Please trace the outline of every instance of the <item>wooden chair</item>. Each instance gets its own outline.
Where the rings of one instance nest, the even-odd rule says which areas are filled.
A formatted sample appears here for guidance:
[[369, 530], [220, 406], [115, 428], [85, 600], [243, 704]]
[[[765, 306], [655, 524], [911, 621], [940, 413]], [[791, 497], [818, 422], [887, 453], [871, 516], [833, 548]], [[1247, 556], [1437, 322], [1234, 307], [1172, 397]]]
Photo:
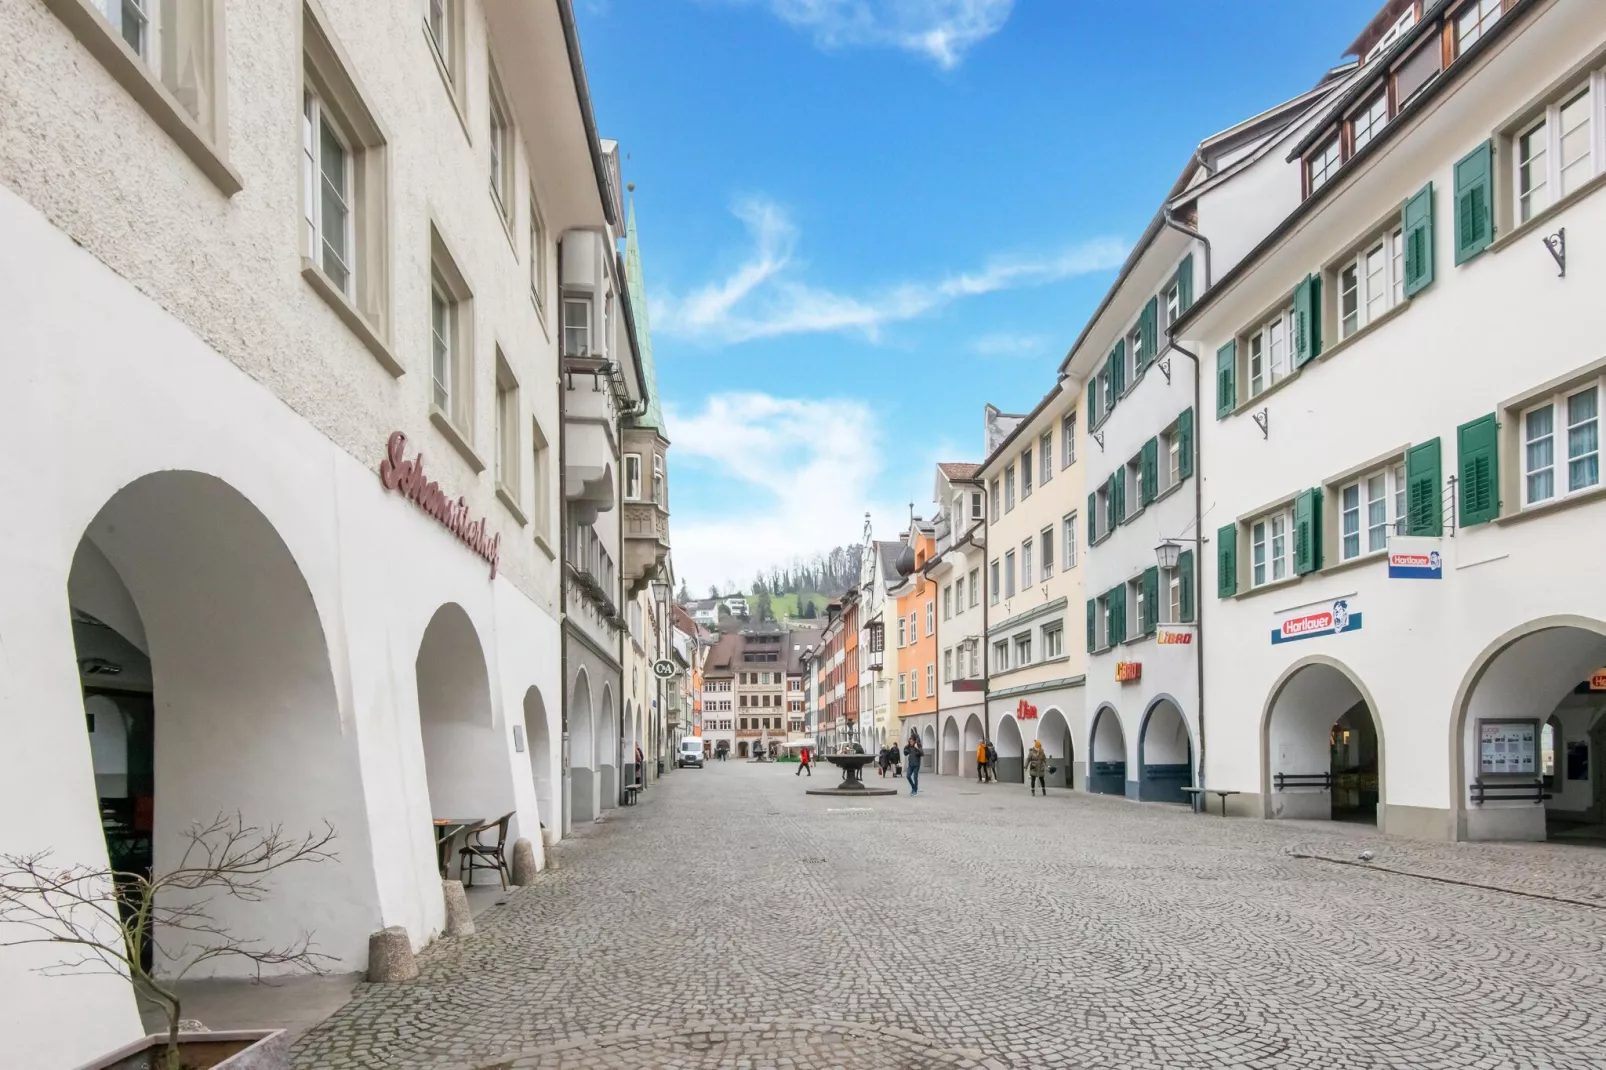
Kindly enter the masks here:
[[[509, 887], [510, 871], [505, 856], [505, 850], [509, 825], [514, 812], [510, 812], [495, 820], [466, 832], [466, 844], [460, 851], [460, 875], [464, 876], [464, 887], [471, 887], [475, 869], [488, 868], [497, 871], [504, 891]], [[483, 836], [493, 829], [497, 831], [495, 844], [484, 841]]]

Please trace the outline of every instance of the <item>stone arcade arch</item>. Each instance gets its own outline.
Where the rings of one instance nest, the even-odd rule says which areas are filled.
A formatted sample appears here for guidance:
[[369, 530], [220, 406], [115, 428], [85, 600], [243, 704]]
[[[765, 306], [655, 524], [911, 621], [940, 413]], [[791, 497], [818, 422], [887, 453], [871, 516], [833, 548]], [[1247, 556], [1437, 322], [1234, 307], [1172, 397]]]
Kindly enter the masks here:
[[937, 766], [939, 755], [935, 728], [928, 724], [923, 727], [921, 734], [922, 747], [925, 753], [922, 764], [923, 771], [938, 772]]
[[978, 746], [984, 738], [982, 722], [978, 715], [973, 714], [966, 720], [959, 755], [959, 767], [963, 775], [973, 778], [977, 773], [976, 751]]
[[1075, 788], [1073, 765], [1075, 758], [1073, 737], [1063, 712], [1056, 708], [1051, 707], [1042, 714], [1036, 737], [1040, 740], [1049, 759], [1049, 767], [1054, 770], [1045, 777], [1049, 784], [1058, 787]]
[[555, 781], [556, 773], [550, 733], [544, 701], [538, 687], [531, 686], [523, 698], [524, 728], [532, 778], [540, 821], [544, 830], [556, 831], [560, 819], [556, 810]]
[[1000, 720], [996, 735], [995, 748], [998, 753], [996, 775], [999, 782], [1024, 783], [1024, 744], [1019, 726], [1012, 715], [1006, 714]]
[[[370, 830], [354, 736], [344, 724], [319, 610], [298, 564], [271, 522], [239, 492], [218, 477], [171, 469], [130, 481], [107, 501], [86, 528], [75, 553], [67, 586], [78, 664], [60, 667], [84, 685], [85, 711], [97, 715], [84, 755], [93, 763], [98, 796], [75, 801], [88, 828], [102, 828], [102, 813], [112, 813], [106, 845], [113, 864], [132, 869], [171, 869], [184, 851], [192, 824], [235, 813], [259, 829], [279, 824], [292, 836], [335, 827], [337, 860], [288, 868], [274, 875], [271, 895], [257, 904], [216, 896], [207, 910], [230, 933], [271, 946], [294, 944], [309, 929], [333, 969], [361, 970], [380, 913]], [[223, 957], [201, 964], [190, 977], [254, 974], [252, 962]]]
[[1262, 794], [1264, 815], [1269, 818], [1338, 819], [1377, 821], [1383, 795], [1383, 731], [1376, 707], [1358, 676], [1344, 663], [1326, 656], [1311, 656], [1291, 665], [1274, 685], [1264, 710], [1262, 726]]
[[1140, 728], [1138, 744], [1138, 798], [1143, 801], [1188, 803], [1192, 800], [1182, 789], [1193, 785], [1193, 749], [1189, 729], [1176, 702], [1169, 695], [1155, 697], [1145, 712]]
[[620, 796], [620, 735], [619, 720], [610, 684], [604, 684], [598, 718], [595, 744], [600, 809], [610, 809], [616, 807]]
[[1085, 787], [1090, 793], [1125, 795], [1127, 790], [1127, 771], [1125, 735], [1118, 714], [1112, 705], [1104, 704], [1095, 713], [1090, 739], [1090, 765]]
[[938, 769], [939, 775], [957, 775], [960, 767], [960, 734], [956, 719], [951, 716], [945, 720], [942, 731], [942, 738]]
[[594, 821], [600, 814], [599, 780], [596, 768], [596, 721], [589, 677], [583, 667], [578, 671], [570, 693], [568, 724], [570, 811], [573, 824]]
[[[1458, 839], [1555, 839], [1598, 843], [1606, 839], [1606, 778], [1601, 767], [1606, 760], [1606, 695], [1588, 691], [1590, 674], [1606, 665], [1606, 623], [1584, 616], [1560, 615], [1537, 619], [1505, 633], [1479, 655], [1458, 689], [1452, 722], [1451, 748], [1454, 834]], [[1488, 766], [1480, 742], [1480, 721], [1491, 734], [1533, 731], [1534, 769], [1500, 772], [1494, 765], [1495, 752], [1491, 744]], [[1545, 780], [1538, 763], [1540, 731], [1553, 716], [1562, 727], [1554, 771], [1543, 789], [1550, 797], [1542, 808], [1534, 804], [1533, 793]], [[1470, 801], [1474, 786], [1483, 788], [1487, 798], [1477, 805]], [[1526, 748], [1518, 747], [1515, 754], [1526, 758]], [[1492, 722], [1520, 722], [1505, 728]]]

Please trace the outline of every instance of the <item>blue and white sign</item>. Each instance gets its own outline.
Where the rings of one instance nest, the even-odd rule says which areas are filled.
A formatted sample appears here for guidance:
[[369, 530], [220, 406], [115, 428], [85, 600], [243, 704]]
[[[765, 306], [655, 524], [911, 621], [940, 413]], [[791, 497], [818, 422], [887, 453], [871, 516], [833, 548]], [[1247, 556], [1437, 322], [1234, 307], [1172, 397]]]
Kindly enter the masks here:
[[1387, 551], [1388, 565], [1388, 577], [1392, 579], [1418, 579], [1437, 580], [1443, 577], [1443, 555], [1440, 550], [1441, 540], [1434, 538], [1395, 537], [1389, 539]]
[[1286, 615], [1271, 632], [1271, 642], [1275, 645], [1294, 641], [1357, 631], [1363, 626], [1363, 615], [1355, 606], [1352, 598], [1341, 598], [1328, 605], [1302, 607]]

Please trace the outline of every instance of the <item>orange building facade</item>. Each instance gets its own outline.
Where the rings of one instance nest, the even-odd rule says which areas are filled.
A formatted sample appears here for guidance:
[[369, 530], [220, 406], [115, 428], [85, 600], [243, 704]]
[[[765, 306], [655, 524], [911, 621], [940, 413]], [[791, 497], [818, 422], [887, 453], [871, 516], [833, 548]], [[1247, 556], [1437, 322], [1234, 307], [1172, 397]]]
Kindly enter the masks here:
[[911, 569], [889, 594], [894, 600], [896, 616], [890, 627], [894, 635], [896, 663], [894, 683], [899, 740], [907, 739], [906, 718], [936, 713], [939, 681], [937, 585], [923, 573], [936, 551], [934, 528], [917, 517], [905, 535], [906, 550], [900, 555], [899, 566], [912, 565]]

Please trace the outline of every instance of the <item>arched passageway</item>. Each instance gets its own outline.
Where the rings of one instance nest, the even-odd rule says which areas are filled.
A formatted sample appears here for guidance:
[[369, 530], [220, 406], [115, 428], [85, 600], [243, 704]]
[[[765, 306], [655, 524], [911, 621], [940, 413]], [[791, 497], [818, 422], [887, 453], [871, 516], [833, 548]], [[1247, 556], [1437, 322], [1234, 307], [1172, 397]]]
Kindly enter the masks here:
[[1087, 777], [1087, 790], [1091, 793], [1125, 795], [1127, 790], [1126, 742], [1118, 714], [1113, 707], [1106, 705], [1099, 709], [1095, 715], [1091, 736], [1090, 767]]
[[1179, 709], [1170, 699], [1162, 698], [1152, 703], [1144, 718], [1140, 731], [1138, 744], [1139, 758], [1138, 798], [1143, 801], [1188, 803], [1192, 800], [1183, 788], [1193, 786], [1192, 747], [1188, 729]]
[[[263, 830], [279, 825], [292, 838], [334, 827], [336, 859], [275, 872], [271, 896], [257, 903], [215, 896], [207, 912], [229, 934], [267, 946], [295, 945], [309, 930], [334, 969], [361, 969], [368, 939], [380, 916], [361, 770], [351, 732], [345, 730], [320, 616], [302, 571], [270, 522], [243, 496], [216, 477], [182, 470], [142, 476], [115, 494], [89, 523], [75, 553], [66, 590], [78, 665], [61, 668], [76, 675], [85, 696], [86, 754], [94, 769], [95, 795], [78, 801], [85, 825], [104, 828], [108, 858], [115, 868], [146, 873], [172, 870], [190, 844], [189, 832], [223, 817]], [[190, 977], [255, 974], [249, 960], [225, 956], [198, 964]], [[179, 964], [154, 961], [158, 974], [170, 973]], [[186, 938], [157, 931], [177, 948]]]
[[1302, 663], [1283, 676], [1268, 706], [1263, 751], [1266, 763], [1267, 813], [1269, 817], [1376, 822], [1382, 793], [1382, 746], [1378, 723], [1357, 678], [1344, 664], [1322, 657]]
[[738, 742], [737, 749], [737, 756], [744, 759], [749, 757], [749, 744], [746, 740]]
[[972, 714], [966, 721], [961, 742], [961, 748], [959, 756], [959, 763], [962, 774], [968, 777], [975, 777], [977, 773], [977, 749], [984, 737], [982, 723], [978, 715]]
[[600, 784], [596, 769], [596, 724], [589, 675], [582, 668], [571, 689], [568, 725], [570, 812], [573, 824], [594, 821], [600, 814]]
[[923, 727], [921, 734], [921, 741], [924, 754], [922, 766], [923, 770], [935, 773], [939, 772], [937, 767], [939, 758], [939, 751], [936, 744], [937, 738], [935, 729], [933, 725], [928, 724]]
[[602, 810], [616, 807], [620, 797], [620, 722], [611, 687], [603, 685], [596, 740], [596, 764], [599, 788], [599, 803]]
[[942, 731], [938, 770], [939, 775], [957, 775], [960, 767], [960, 735], [957, 722], [952, 716], [945, 720]]
[[524, 725], [532, 779], [541, 823], [544, 830], [556, 830], [561, 819], [556, 808], [555, 776], [551, 735], [543, 699], [538, 688], [532, 687], [527, 690], [523, 703]]
[[1073, 765], [1075, 759], [1073, 738], [1068, 724], [1062, 712], [1055, 708], [1051, 708], [1042, 715], [1038, 728], [1037, 739], [1042, 742], [1051, 771], [1045, 779], [1053, 787], [1075, 788]]
[[437, 821], [494, 820], [515, 809], [506, 743], [495, 728], [485, 657], [472, 621], [461, 607], [450, 602], [437, 610], [424, 631], [416, 661], [418, 706], [431, 813]]
[[1457, 834], [1459, 838], [1540, 840], [1606, 845], [1606, 692], [1593, 687], [1606, 667], [1606, 624], [1589, 618], [1567, 617], [1538, 620], [1503, 637], [1475, 665], [1462, 689], [1453, 749], [1457, 776]]
[[1000, 720], [996, 735], [995, 748], [998, 755], [996, 778], [1001, 782], [1024, 783], [1024, 744], [1019, 726], [1013, 716], [1007, 714]]

